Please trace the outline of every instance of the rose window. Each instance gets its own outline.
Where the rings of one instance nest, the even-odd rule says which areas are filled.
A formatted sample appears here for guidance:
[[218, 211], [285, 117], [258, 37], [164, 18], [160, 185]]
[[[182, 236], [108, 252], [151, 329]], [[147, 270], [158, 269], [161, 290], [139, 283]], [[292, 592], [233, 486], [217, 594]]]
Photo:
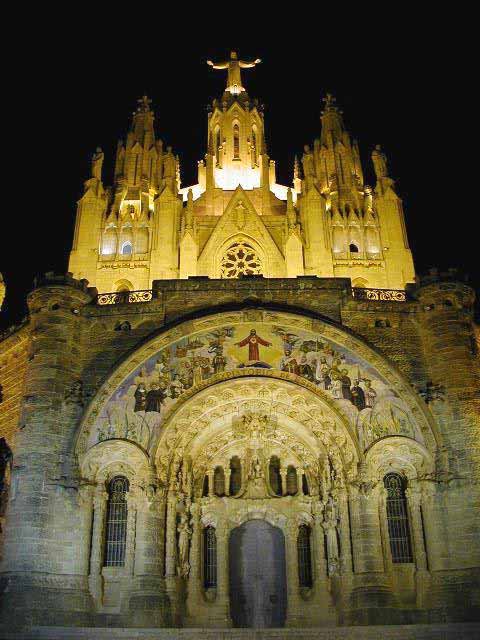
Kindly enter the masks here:
[[249, 275], [260, 274], [262, 269], [261, 262], [256, 252], [249, 244], [242, 242], [237, 242], [230, 247], [226, 252], [221, 261], [221, 278], [236, 278], [242, 275]]

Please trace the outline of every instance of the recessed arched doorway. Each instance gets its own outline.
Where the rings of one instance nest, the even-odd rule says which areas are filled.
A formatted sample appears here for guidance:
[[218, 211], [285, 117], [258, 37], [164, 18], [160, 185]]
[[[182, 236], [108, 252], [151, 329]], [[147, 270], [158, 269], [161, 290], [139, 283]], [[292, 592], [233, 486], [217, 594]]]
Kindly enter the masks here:
[[285, 543], [282, 531], [263, 520], [250, 520], [233, 530], [230, 536], [229, 547], [230, 591], [230, 612], [234, 627], [262, 628], [281, 627], [285, 624], [287, 601], [285, 553]]

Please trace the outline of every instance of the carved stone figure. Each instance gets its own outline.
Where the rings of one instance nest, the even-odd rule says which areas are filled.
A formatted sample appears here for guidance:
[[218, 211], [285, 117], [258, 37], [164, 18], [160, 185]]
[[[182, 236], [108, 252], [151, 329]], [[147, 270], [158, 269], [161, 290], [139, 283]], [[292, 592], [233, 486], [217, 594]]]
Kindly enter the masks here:
[[95, 152], [92, 157], [91, 164], [91, 177], [98, 179], [100, 182], [102, 178], [102, 170], [104, 158], [104, 154], [101, 148], [98, 146]]
[[167, 147], [167, 151], [164, 155], [163, 160], [163, 177], [166, 179], [172, 179], [176, 178], [176, 161], [175, 157], [172, 152], [172, 146]]
[[192, 534], [192, 530], [189, 526], [188, 517], [184, 512], [180, 519], [180, 523], [177, 529], [179, 535], [178, 540], [178, 572], [180, 576], [186, 578], [188, 575], [190, 570], [189, 557], [190, 539]]
[[338, 541], [337, 526], [338, 522], [337, 507], [332, 495], [329, 495], [325, 508], [324, 520], [323, 527], [325, 532], [326, 538], [328, 569], [329, 575], [333, 575], [338, 571], [339, 561], [339, 554]]
[[226, 90], [236, 94], [240, 93], [243, 89], [241, 78], [241, 68], [252, 68], [262, 61], [258, 59], [250, 61], [239, 60], [236, 52], [232, 51], [230, 54], [230, 60], [222, 62], [215, 63], [210, 60], [207, 60], [207, 64], [217, 70], [222, 70], [227, 69], [228, 71], [227, 85]]
[[382, 152], [380, 144], [376, 146], [372, 153], [372, 159], [374, 167], [375, 172], [377, 179], [388, 177], [387, 159], [386, 155]]
[[308, 145], [304, 145], [304, 153], [302, 157], [303, 172], [306, 183], [308, 189], [312, 186], [315, 176], [315, 171], [313, 155]]

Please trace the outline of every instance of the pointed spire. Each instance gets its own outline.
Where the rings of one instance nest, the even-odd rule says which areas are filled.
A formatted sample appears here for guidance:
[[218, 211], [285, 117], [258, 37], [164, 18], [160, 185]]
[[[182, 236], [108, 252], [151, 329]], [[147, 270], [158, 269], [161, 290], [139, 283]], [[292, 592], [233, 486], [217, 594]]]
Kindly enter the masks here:
[[299, 179], [300, 177], [300, 169], [298, 157], [299, 156], [295, 155], [294, 160], [294, 165], [293, 176], [294, 180]]
[[187, 193], [187, 202], [185, 212], [185, 230], [193, 230], [193, 216], [194, 212], [193, 197], [193, 190], [190, 188]]
[[287, 193], [287, 222], [289, 230], [295, 230], [296, 226], [296, 212], [293, 205], [293, 196], [291, 188], [288, 188]]
[[294, 162], [293, 179], [293, 186], [296, 193], [299, 194], [301, 193], [301, 182], [302, 184], [301, 176], [300, 165], [297, 154], [296, 156], [295, 154]]
[[321, 113], [322, 129], [320, 142], [322, 146], [329, 146], [341, 140], [345, 131], [342, 115], [342, 111], [337, 107], [335, 97], [328, 92], [323, 100], [324, 104], [324, 108]]
[[135, 142], [139, 143], [143, 146], [149, 147], [155, 143], [154, 124], [154, 113], [151, 107], [152, 100], [145, 95], [137, 100], [137, 107], [133, 114], [132, 124], [130, 130], [134, 137]]

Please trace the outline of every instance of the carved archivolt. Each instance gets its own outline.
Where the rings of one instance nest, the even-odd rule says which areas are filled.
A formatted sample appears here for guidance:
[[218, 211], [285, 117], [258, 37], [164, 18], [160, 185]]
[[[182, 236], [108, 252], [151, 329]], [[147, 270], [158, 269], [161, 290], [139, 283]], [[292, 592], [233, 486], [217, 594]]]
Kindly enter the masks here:
[[360, 455], [346, 416], [342, 415], [335, 406], [331, 406], [308, 389], [299, 387], [289, 381], [263, 377], [233, 379], [204, 389], [183, 404], [166, 419], [157, 449], [156, 464], [159, 477], [166, 482], [172, 460], [180, 451], [194, 460], [194, 469], [212, 468], [236, 453], [236, 445], [243, 451], [247, 443], [241, 435], [232, 431], [232, 423], [237, 417], [249, 412], [269, 416], [274, 423], [268, 438], [269, 454], [286, 453], [288, 462], [300, 464], [303, 468], [317, 471], [319, 460], [325, 460], [328, 454], [338, 462], [339, 472], [348, 474], [353, 471]]
[[[167, 479], [172, 455], [179, 457], [188, 452], [196, 457], [197, 467], [207, 466], [222, 458], [232, 439], [232, 418], [236, 414], [254, 409], [275, 416], [278, 421], [277, 437], [273, 444], [307, 468], [328, 455], [348, 479], [364, 456], [362, 450], [372, 439], [399, 444], [417, 440], [421, 449], [429, 452], [430, 459], [434, 457], [439, 441], [431, 415], [421, 399], [391, 363], [360, 339], [339, 327], [301, 315], [257, 309], [216, 314], [188, 321], [153, 338], [124, 360], [104, 383], [87, 409], [78, 436], [76, 449], [84, 475], [90, 477], [112, 456], [135, 462], [132, 466], [142, 468], [155, 458], [161, 478]], [[105, 434], [99, 443], [99, 425], [119, 396], [132, 392], [140, 383], [147, 362], [155, 362], [155, 375], [170, 364], [169, 355], [187, 347], [194, 349], [200, 335], [207, 350], [243, 339], [249, 326], [254, 326], [271, 342], [277, 339], [276, 353], [287, 358], [285, 369], [272, 363], [265, 368], [240, 364], [227, 370], [221, 365], [206, 376], [199, 375], [173, 399], [164, 403], [159, 411], [143, 418], [137, 407], [129, 409], [137, 420], [136, 429], [123, 435]], [[377, 393], [376, 405], [372, 410], [358, 411], [352, 400], [337, 399], [331, 390], [324, 390], [316, 379], [312, 382], [288, 364], [287, 346], [280, 341], [279, 331], [284, 342], [300, 337], [300, 343], [306, 354], [320, 344], [329, 345], [347, 356], [351, 376], [368, 369], [389, 392], [386, 399]], [[138, 430], [144, 429], [150, 415], [157, 421], [146, 439]], [[381, 447], [375, 445], [366, 448], [369, 461]], [[390, 438], [381, 430], [391, 421], [390, 434]], [[130, 451], [125, 450], [129, 439], [137, 442]], [[260, 355], [268, 355], [266, 346]], [[233, 331], [234, 339], [225, 335]], [[214, 342], [221, 335], [223, 342]], [[301, 332], [311, 332], [311, 338]], [[410, 437], [395, 437], [400, 433]], [[131, 405], [137, 400], [131, 396]]]
[[115, 475], [120, 474], [124, 475], [132, 481], [135, 480], [138, 482], [147, 478], [149, 474], [149, 461], [147, 456], [143, 450], [133, 443], [122, 440], [112, 440], [99, 443], [90, 449], [82, 459], [81, 464], [81, 473], [83, 478], [93, 482], [105, 482]]
[[421, 479], [433, 477], [435, 466], [433, 458], [426, 448], [419, 443], [405, 437], [388, 437], [375, 443], [368, 451], [366, 455], [365, 465], [370, 479], [380, 481], [386, 473], [397, 472], [409, 479]]

